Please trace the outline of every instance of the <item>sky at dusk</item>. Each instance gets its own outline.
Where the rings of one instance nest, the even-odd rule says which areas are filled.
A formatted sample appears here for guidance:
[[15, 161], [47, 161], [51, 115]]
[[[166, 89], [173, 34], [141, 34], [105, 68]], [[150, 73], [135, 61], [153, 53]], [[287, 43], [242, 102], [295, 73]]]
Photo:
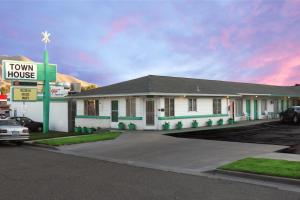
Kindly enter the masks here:
[[41, 41], [41, 32], [46, 30], [51, 33], [49, 49], [49, 62], [58, 64], [58, 72], [69, 74], [86, 81], [95, 83], [101, 86], [151, 74], [247, 82], [281, 85], [292, 85], [300, 82], [300, 0], [267, 0], [263, 1], [249, 0], [180, 0], [161, 0], [77, 1], [66, 0], [56, 1], [1, 1], [0, 24], [0, 55], [23, 55], [37, 61], [42, 61], [42, 54], [44, 47]]

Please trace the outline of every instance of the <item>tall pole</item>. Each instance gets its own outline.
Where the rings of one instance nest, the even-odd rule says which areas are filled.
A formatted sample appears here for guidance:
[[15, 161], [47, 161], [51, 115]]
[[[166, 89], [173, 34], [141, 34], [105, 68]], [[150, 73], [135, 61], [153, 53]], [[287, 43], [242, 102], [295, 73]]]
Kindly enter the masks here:
[[44, 54], [44, 85], [43, 102], [43, 133], [47, 134], [49, 130], [49, 120], [50, 102], [50, 89], [48, 75], [48, 52], [46, 48], [45, 47]]
[[43, 37], [42, 40], [45, 44], [44, 57], [44, 82], [43, 101], [43, 133], [47, 134], [49, 131], [49, 121], [50, 103], [50, 90], [48, 73], [49, 69], [48, 58], [47, 43], [51, 42], [50, 41], [49, 37], [51, 34], [46, 31], [41, 33]]

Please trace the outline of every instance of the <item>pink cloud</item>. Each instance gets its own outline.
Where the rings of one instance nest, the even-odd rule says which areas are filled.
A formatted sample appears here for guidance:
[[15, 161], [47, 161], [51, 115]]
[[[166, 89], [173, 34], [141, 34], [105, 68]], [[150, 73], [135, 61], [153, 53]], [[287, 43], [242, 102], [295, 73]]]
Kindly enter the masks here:
[[286, 0], [282, 8], [281, 13], [283, 16], [288, 17], [295, 17], [300, 15], [300, 11], [299, 13], [300, 7], [300, 0], [288, 0], [287, 2]]
[[138, 23], [137, 22], [137, 20], [135, 17], [127, 16], [118, 19], [112, 22], [112, 23], [109, 29], [108, 33], [101, 38], [100, 41], [103, 44], [107, 43], [110, 41], [120, 33], [123, 32], [134, 24]]
[[78, 59], [88, 65], [94, 65], [101, 66], [101, 62], [96, 58], [83, 51], [79, 51], [81, 52], [78, 52], [77, 57]]
[[[290, 85], [295, 84], [295, 76], [300, 77], [300, 70], [299, 72], [300, 64], [300, 44], [296, 42], [283, 40], [274, 43], [263, 49], [256, 54], [250, 57], [251, 58], [244, 63], [240, 65], [246, 69], [253, 70], [259, 75], [253, 78], [253, 81], [260, 83], [276, 85]], [[262, 75], [262, 70], [266, 71], [265, 75]]]

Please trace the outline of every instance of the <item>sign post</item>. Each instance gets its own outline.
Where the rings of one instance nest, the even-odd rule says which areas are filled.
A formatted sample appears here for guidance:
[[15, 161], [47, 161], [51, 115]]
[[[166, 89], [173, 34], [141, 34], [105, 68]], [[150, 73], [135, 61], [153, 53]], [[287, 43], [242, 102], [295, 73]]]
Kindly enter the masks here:
[[48, 72], [49, 70], [48, 58], [47, 43], [51, 42], [50, 41], [49, 36], [51, 35], [46, 31], [44, 32], [42, 32], [43, 37], [42, 41], [45, 43], [44, 58], [44, 85], [43, 104], [43, 133], [47, 134], [49, 131], [49, 122], [50, 104], [50, 88]]

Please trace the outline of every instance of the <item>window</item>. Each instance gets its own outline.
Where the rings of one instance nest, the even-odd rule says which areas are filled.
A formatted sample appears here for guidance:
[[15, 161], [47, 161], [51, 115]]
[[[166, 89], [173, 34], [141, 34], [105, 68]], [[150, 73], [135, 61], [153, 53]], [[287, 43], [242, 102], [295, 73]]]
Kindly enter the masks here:
[[136, 117], [136, 98], [130, 98], [126, 99], [126, 116], [129, 117]]
[[99, 114], [99, 100], [84, 100], [84, 115], [93, 116], [98, 116]]
[[165, 115], [166, 117], [173, 116], [174, 116], [174, 98], [165, 98]]
[[266, 114], [267, 108], [267, 100], [263, 99], [262, 101], [261, 99], [261, 114], [264, 115]]
[[197, 99], [195, 98], [192, 98], [188, 99], [188, 111], [197, 111]]
[[243, 114], [242, 109], [242, 100], [240, 99], [238, 99], [234, 102], [236, 103], [236, 107], [235, 112], [236, 116], [242, 116], [242, 112]]
[[213, 99], [213, 114], [221, 114], [221, 99]]

